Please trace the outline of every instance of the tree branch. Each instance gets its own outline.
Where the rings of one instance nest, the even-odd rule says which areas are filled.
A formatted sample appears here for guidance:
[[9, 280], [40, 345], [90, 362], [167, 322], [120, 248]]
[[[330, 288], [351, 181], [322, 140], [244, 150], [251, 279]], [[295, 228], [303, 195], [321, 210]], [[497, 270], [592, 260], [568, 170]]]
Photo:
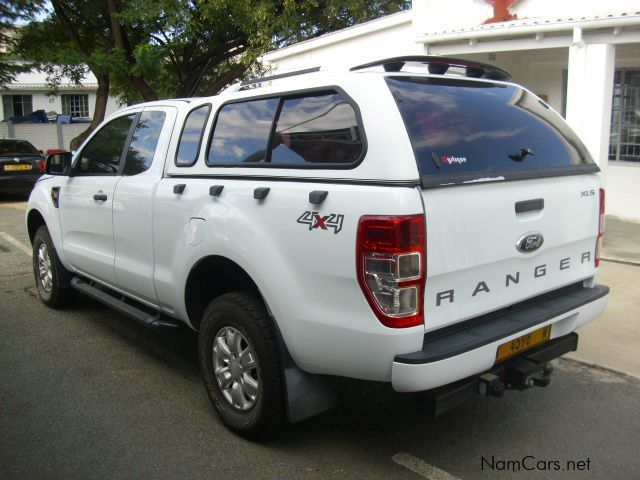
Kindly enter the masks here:
[[[107, 0], [107, 4], [110, 20], [111, 32], [116, 48], [121, 49], [125, 54], [130, 69], [135, 63], [129, 42], [124, 29], [117, 18], [118, 8], [116, 0]], [[138, 91], [145, 101], [150, 101], [157, 100], [158, 96], [148, 83], [141, 77], [130, 73], [130, 70], [127, 74], [132, 86]]]
[[249, 67], [241, 63], [235, 65], [228, 71], [219, 77], [204, 90], [203, 96], [209, 96], [217, 94], [222, 88], [231, 83], [242, 75]]
[[[203, 65], [211, 59], [214, 62], [222, 61], [245, 51], [247, 47], [246, 42], [247, 44], [246, 38], [240, 37], [229, 42], [216, 49], [208, 50], [203, 54], [191, 59], [189, 63], [194, 69]], [[233, 50], [242, 47], [240, 50]], [[218, 60], [217, 56], [221, 58]]]
[[62, 2], [55, 0], [51, 2], [57, 17], [65, 28], [67, 35], [74, 45], [74, 47], [86, 58], [90, 57], [90, 52], [85, 47], [71, 21], [63, 9], [64, 8]]

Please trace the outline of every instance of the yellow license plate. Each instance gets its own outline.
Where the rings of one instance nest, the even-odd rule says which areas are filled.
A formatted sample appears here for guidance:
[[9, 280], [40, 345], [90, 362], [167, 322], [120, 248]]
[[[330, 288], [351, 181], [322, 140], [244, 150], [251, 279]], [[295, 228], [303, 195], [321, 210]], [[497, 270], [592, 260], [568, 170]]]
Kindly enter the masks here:
[[14, 171], [29, 170], [33, 167], [32, 166], [27, 164], [22, 164], [18, 165], [4, 165], [4, 171]]
[[549, 325], [512, 340], [503, 344], [498, 347], [496, 355], [496, 362], [500, 361], [540, 344], [549, 340], [551, 331], [551, 326]]

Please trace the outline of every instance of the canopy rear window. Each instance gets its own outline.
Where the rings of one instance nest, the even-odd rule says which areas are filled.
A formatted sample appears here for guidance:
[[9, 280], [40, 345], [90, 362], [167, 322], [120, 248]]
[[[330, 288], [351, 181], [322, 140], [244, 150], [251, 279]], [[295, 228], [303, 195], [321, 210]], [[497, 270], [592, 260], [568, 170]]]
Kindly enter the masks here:
[[417, 77], [386, 77], [387, 82], [401, 113], [414, 149], [423, 184], [427, 186], [487, 180], [499, 180], [598, 171], [584, 145], [562, 120], [544, 102], [525, 90], [516, 86], [459, 79], [448, 79]]

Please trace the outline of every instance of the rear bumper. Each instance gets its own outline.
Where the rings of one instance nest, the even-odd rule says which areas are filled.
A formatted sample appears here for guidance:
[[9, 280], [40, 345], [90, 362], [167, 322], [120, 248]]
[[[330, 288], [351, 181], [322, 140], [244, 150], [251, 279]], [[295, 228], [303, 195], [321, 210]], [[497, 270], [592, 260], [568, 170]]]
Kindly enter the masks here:
[[471, 377], [428, 391], [426, 397], [434, 418], [478, 396], [491, 396], [502, 397], [506, 389], [524, 390], [536, 386], [544, 387], [548, 385], [553, 368], [548, 362], [559, 357], [564, 354], [576, 350], [578, 345], [578, 335], [574, 332], [569, 334], [549, 341], [526, 351], [522, 354], [501, 362], [485, 373]]
[[494, 366], [498, 346], [513, 339], [547, 325], [551, 325], [551, 340], [568, 335], [580, 326], [596, 318], [605, 308], [609, 291], [608, 287], [599, 285], [592, 288], [585, 288], [578, 284], [536, 298], [507, 309], [427, 334], [424, 339], [423, 348], [419, 351], [395, 356], [392, 369], [392, 384], [395, 391], [407, 392], [428, 390], [452, 383], [486, 371]]

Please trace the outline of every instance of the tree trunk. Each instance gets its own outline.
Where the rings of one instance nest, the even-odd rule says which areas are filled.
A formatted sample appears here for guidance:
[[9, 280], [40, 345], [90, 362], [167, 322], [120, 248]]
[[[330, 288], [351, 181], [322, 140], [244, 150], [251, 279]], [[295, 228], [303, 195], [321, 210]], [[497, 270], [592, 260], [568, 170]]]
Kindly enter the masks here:
[[96, 75], [98, 82], [98, 88], [96, 94], [96, 99], [93, 118], [88, 128], [75, 138], [70, 141], [70, 150], [73, 151], [77, 150], [84, 141], [101, 123], [104, 119], [109, 95], [110, 84], [109, 83], [109, 76], [105, 74], [103, 75]]

